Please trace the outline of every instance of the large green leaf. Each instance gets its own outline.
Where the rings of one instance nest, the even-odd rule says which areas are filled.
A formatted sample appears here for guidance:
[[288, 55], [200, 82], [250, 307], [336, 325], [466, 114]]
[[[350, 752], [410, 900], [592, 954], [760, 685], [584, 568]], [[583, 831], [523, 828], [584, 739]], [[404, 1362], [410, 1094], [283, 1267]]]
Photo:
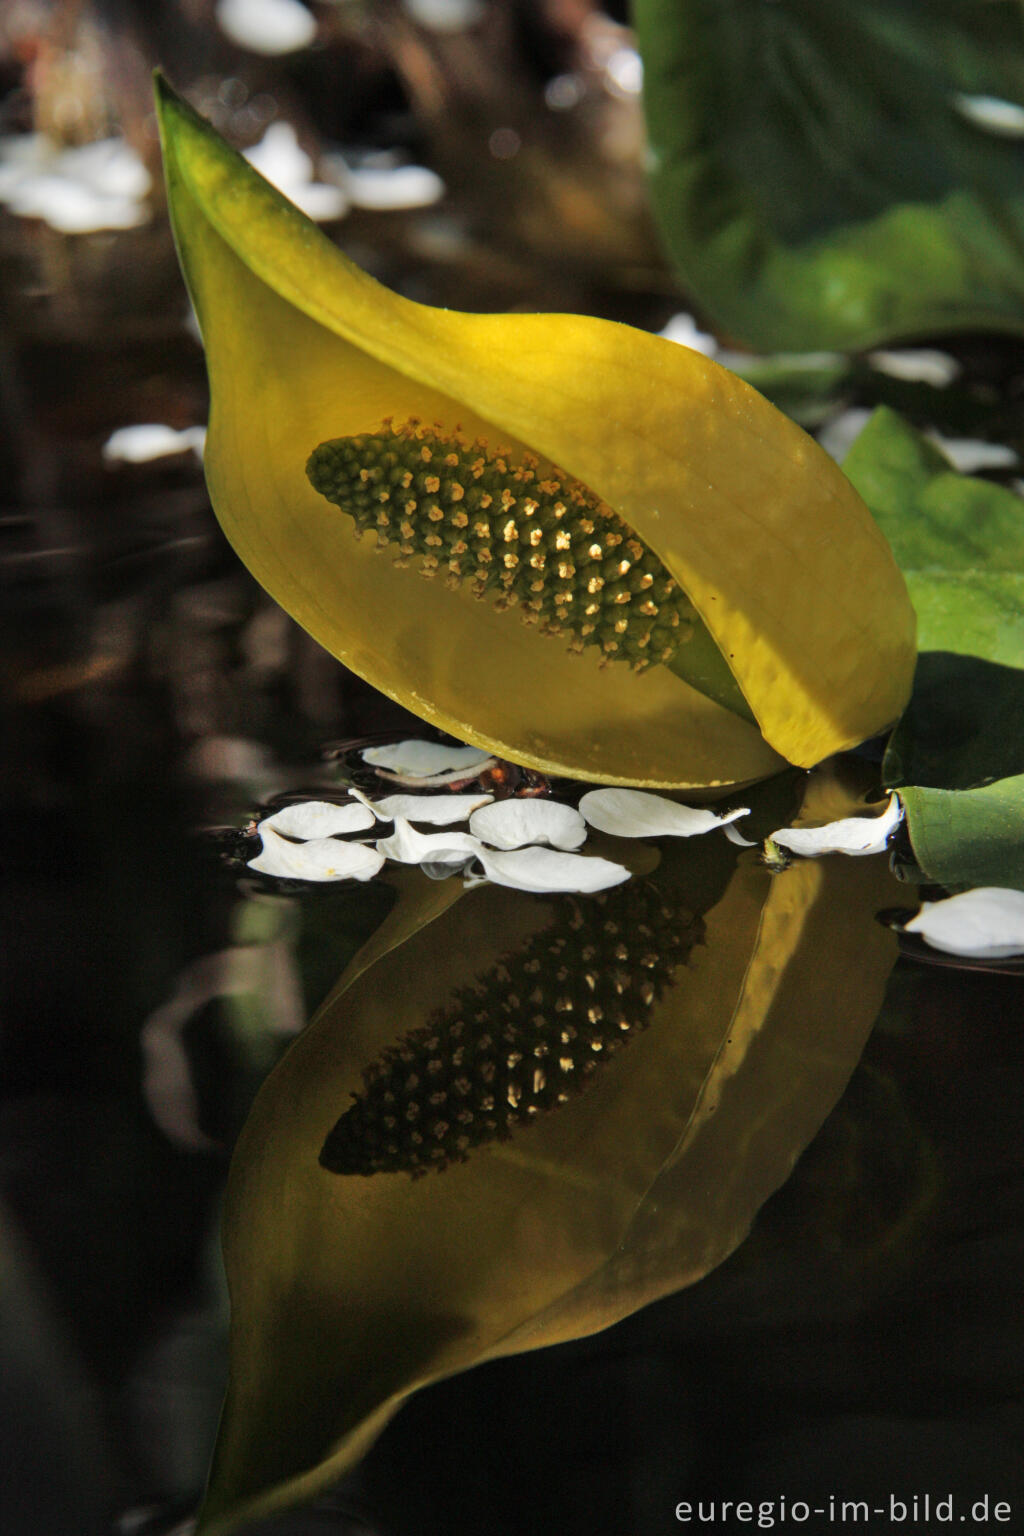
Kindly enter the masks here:
[[901, 793], [915, 856], [927, 877], [946, 885], [1024, 886], [1024, 541], [1024, 500], [998, 485], [956, 474], [938, 448], [887, 408], [875, 412], [848, 454], [843, 467], [875, 513], [904, 571], [918, 613], [921, 648], [911, 702], [890, 743], [884, 763], [885, 781]]
[[643, 60], [655, 203], [667, 242], [695, 296], [725, 330], [761, 349], [863, 346], [898, 336], [967, 326], [1024, 330], [1024, 150], [1020, 140], [979, 125], [962, 97], [991, 97], [1024, 105], [1024, 15], [1017, 0], [633, 0]]
[[[233, 1311], [230, 1388], [200, 1532], [212, 1536], [314, 1493], [353, 1464], [402, 1401], [417, 1388], [480, 1361], [590, 1333], [706, 1273], [740, 1242], [760, 1204], [782, 1181], [842, 1091], [878, 1008], [896, 944], [873, 914], [895, 899], [883, 860], [809, 861], [774, 877], [756, 858], [710, 839], [634, 847], [636, 879], [598, 898], [542, 898], [485, 885], [442, 903], [413, 878], [382, 931], [265, 1085], [237, 1148], [226, 1209], [226, 1257]], [[467, 1104], [478, 1122], [519, 1102], [541, 1104], [502, 1141], [468, 1132], [468, 1160], [409, 1177], [427, 1158], [411, 1133], [422, 1127], [425, 1146], [450, 1146], [456, 1127], [437, 1133], [433, 1122]], [[588, 1086], [561, 1104], [537, 1099], [536, 1065], [562, 1085], [581, 1073]], [[837, 782], [818, 773], [810, 779], [803, 816], [833, 811]], [[514, 1099], [500, 1076], [519, 1046], [533, 1083]], [[545, 1054], [522, 1042], [547, 1016], [566, 1043]], [[443, 1111], [425, 1095], [424, 1083], [442, 1085]], [[483, 1096], [496, 1083], [497, 1107]]]

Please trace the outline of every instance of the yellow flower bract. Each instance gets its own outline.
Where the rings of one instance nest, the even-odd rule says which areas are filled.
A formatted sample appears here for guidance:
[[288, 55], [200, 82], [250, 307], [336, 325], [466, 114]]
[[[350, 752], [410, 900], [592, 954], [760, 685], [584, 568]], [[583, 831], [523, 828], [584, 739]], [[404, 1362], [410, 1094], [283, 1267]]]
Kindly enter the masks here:
[[[171, 212], [180, 254], [206, 346], [212, 401], [205, 462], [212, 501], [226, 534], [257, 579], [316, 639], [354, 670], [425, 719], [463, 739], [525, 764], [601, 782], [683, 787], [728, 785], [771, 774], [786, 760], [807, 767], [882, 730], [897, 718], [908, 696], [914, 664], [914, 619], [902, 576], [862, 501], [817, 444], [742, 381], [691, 350], [619, 324], [573, 315], [472, 315], [420, 306], [386, 290], [351, 262], [162, 83], [158, 90]], [[704, 696], [662, 665], [639, 674], [570, 653], [464, 591], [421, 580], [355, 540], [303, 472], [310, 451], [325, 440], [377, 431], [386, 418], [423, 420], [528, 454], [584, 483], [628, 524], [683, 588], [731, 670], [761, 730]]]

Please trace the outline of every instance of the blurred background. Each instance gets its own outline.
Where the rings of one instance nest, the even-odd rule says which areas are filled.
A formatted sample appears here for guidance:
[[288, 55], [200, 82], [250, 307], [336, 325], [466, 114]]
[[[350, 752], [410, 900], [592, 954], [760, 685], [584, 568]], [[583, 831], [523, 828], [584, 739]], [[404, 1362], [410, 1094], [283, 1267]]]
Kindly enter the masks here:
[[[466, 309], [576, 310], [630, 322], [736, 361], [803, 422], [839, 441], [863, 406], [884, 398], [919, 421], [1005, 445], [981, 469], [1014, 477], [1024, 384], [1019, 341], [972, 333], [939, 339], [960, 380], [953, 391], [870, 357], [785, 367], [737, 352], [734, 337], [716, 335], [661, 253], [646, 189], [641, 66], [625, 5], [574, 0], [6, 0], [0, 11], [0, 674], [5, 802], [0, 1134], [0, 1521], [7, 1536], [132, 1536], [186, 1531], [202, 1487], [223, 1388], [226, 1312], [216, 1227], [230, 1148], [257, 1085], [387, 907], [384, 890], [290, 892], [244, 877], [238, 831], [269, 796], [331, 783], [334, 744], [416, 724], [329, 658], [260, 592], [231, 554], [209, 509], [200, 466], [207, 401], [203, 360], [166, 222], [149, 75], [158, 62], [176, 86], [364, 268], [413, 299]], [[737, 1256], [700, 1285], [593, 1340], [486, 1367], [416, 1398], [338, 1493], [261, 1529], [388, 1536], [651, 1535], [672, 1530], [680, 1499], [939, 1495], [1010, 1500], [1024, 1522], [1019, 1450], [1024, 1351], [1019, 979], [902, 962], [873, 1041], [845, 1099]]]

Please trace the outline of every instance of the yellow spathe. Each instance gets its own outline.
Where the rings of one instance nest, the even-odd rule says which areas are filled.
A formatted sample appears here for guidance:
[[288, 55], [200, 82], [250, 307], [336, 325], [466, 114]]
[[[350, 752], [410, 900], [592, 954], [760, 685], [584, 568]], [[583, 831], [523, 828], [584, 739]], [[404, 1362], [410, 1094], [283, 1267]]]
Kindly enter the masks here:
[[[620, 324], [566, 315], [470, 315], [417, 305], [384, 289], [358, 269], [161, 83], [158, 89], [171, 211], [183, 265], [203, 332], [213, 395], [205, 464], [214, 508], [234, 547], [258, 580], [315, 638], [354, 670], [436, 726], [523, 764], [601, 782], [683, 787], [727, 785], [769, 775], [785, 760], [807, 767], [882, 730], [896, 720], [908, 696], [914, 663], [914, 619], [901, 574], [862, 501], [829, 458], [804, 433], [739, 379], [692, 351]], [[375, 430], [385, 417], [418, 418], [521, 452], [531, 450], [591, 488], [633, 528], [683, 586], [728, 663], [763, 733], [657, 666], [642, 674], [569, 653], [563, 640], [541, 635], [462, 589], [451, 592], [352, 539], [350, 522], [312, 489], [303, 470], [310, 451], [323, 440]]]

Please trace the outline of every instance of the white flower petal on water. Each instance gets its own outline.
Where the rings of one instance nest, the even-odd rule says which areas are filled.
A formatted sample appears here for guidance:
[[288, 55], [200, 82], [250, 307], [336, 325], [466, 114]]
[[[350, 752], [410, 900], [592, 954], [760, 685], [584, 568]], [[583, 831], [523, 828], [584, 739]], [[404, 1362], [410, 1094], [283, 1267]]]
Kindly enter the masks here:
[[687, 312], [681, 312], [672, 316], [659, 333], [662, 338], [689, 348], [709, 357], [715, 357], [719, 349], [717, 340], [712, 334], [704, 332], [700, 329], [692, 315]]
[[277, 877], [322, 882], [350, 879], [365, 881], [374, 877], [384, 865], [384, 856], [373, 848], [361, 843], [340, 841], [335, 838], [321, 838], [299, 843], [289, 842], [264, 823], [259, 827], [264, 849], [258, 856], [248, 862], [248, 868]]
[[905, 925], [904, 931], [919, 935], [932, 947], [954, 955], [978, 958], [1000, 958], [1024, 954], [1024, 891], [997, 887], [984, 887], [970, 890], [938, 902], [924, 903], [920, 912]]
[[477, 856], [487, 879], [493, 883], [533, 893], [575, 892], [582, 893], [596, 892], [621, 883], [630, 877], [630, 871], [622, 865], [597, 857], [575, 854], [537, 846], [508, 851], [496, 851], [481, 846]]
[[317, 26], [314, 16], [299, 0], [217, 0], [214, 12], [218, 25], [232, 43], [248, 51], [269, 57], [295, 52], [308, 46], [315, 38]]
[[535, 798], [500, 800], [474, 812], [469, 819], [470, 832], [496, 849], [512, 850], [535, 844], [545, 844], [563, 851], [571, 851], [580, 847], [586, 839], [587, 833], [583, 818], [572, 807], [552, 801]]
[[149, 423], [128, 426], [116, 430], [103, 445], [102, 454], [105, 461], [137, 464], [179, 454], [191, 450], [202, 460], [205, 443], [206, 429], [198, 426], [177, 430], [165, 424]]
[[484, 793], [468, 794], [440, 793], [431, 795], [397, 794], [374, 801], [354, 788], [351, 793], [366, 806], [378, 820], [390, 821], [400, 817], [408, 821], [440, 826], [445, 826], [466, 821], [475, 810], [492, 802], [494, 796]]
[[284, 836], [307, 840], [328, 838], [366, 829], [376, 824], [373, 812], [359, 801], [338, 804], [321, 801], [306, 801], [289, 804], [258, 823], [257, 830], [262, 835], [263, 829], [267, 827]]
[[625, 837], [674, 836], [686, 837], [705, 834], [749, 814], [749, 808], [739, 808], [721, 816], [710, 810], [685, 806], [665, 797], [639, 790], [614, 788], [590, 791], [583, 796], [579, 804], [580, 813], [589, 826], [607, 834]]
[[955, 92], [950, 98], [953, 106], [967, 121], [998, 136], [1018, 138], [1024, 136], [1024, 106], [992, 95]]
[[450, 745], [415, 739], [364, 749], [360, 755], [367, 764], [412, 778], [431, 778], [437, 775], [455, 772], [468, 776], [472, 770], [481, 770], [495, 761], [491, 755], [474, 747]]
[[133, 228], [149, 217], [144, 201], [152, 180], [141, 158], [122, 138], [110, 138], [63, 151], [44, 134], [30, 134], [0, 139], [0, 199], [19, 217], [42, 219], [59, 232], [73, 234]]
[[970, 438], [948, 438], [930, 428], [925, 435], [940, 448], [956, 470], [964, 474], [972, 474], [977, 471], [1013, 467], [1019, 463], [1019, 455], [1008, 446]]
[[963, 372], [960, 363], [949, 354], [941, 350], [924, 348], [906, 348], [890, 350], [884, 349], [870, 352], [867, 359], [872, 368], [890, 377], [909, 382], [922, 382], [937, 387], [946, 387]]
[[461, 864], [484, 851], [479, 840], [467, 833], [453, 832], [421, 834], [403, 817], [395, 817], [395, 832], [387, 838], [378, 839], [376, 846], [381, 854], [397, 862], [408, 864]]
[[343, 155], [335, 154], [327, 157], [331, 170], [336, 174], [348, 200], [355, 207], [371, 211], [392, 211], [428, 207], [436, 204], [445, 195], [446, 187], [441, 177], [431, 169], [417, 164], [395, 164], [367, 162], [353, 166]]
[[841, 463], [873, 413], [870, 409], [854, 407], [841, 412], [826, 423], [817, 433], [817, 438], [820, 445], [837, 463]]
[[315, 221], [323, 222], [342, 217], [348, 210], [349, 200], [339, 186], [314, 181], [314, 164], [311, 158], [300, 146], [295, 128], [289, 122], [277, 121], [269, 125], [259, 143], [245, 151], [245, 158], [270, 182]]
[[768, 841], [804, 857], [814, 857], [836, 852], [854, 856], [863, 856], [884, 852], [890, 837], [903, 818], [903, 809], [897, 795], [893, 794], [885, 811], [880, 816], [846, 818], [815, 828], [785, 828], [772, 833]]
[[440, 34], [454, 34], [476, 24], [483, 17], [485, 8], [480, 0], [402, 0], [404, 10], [412, 20], [427, 29]]

